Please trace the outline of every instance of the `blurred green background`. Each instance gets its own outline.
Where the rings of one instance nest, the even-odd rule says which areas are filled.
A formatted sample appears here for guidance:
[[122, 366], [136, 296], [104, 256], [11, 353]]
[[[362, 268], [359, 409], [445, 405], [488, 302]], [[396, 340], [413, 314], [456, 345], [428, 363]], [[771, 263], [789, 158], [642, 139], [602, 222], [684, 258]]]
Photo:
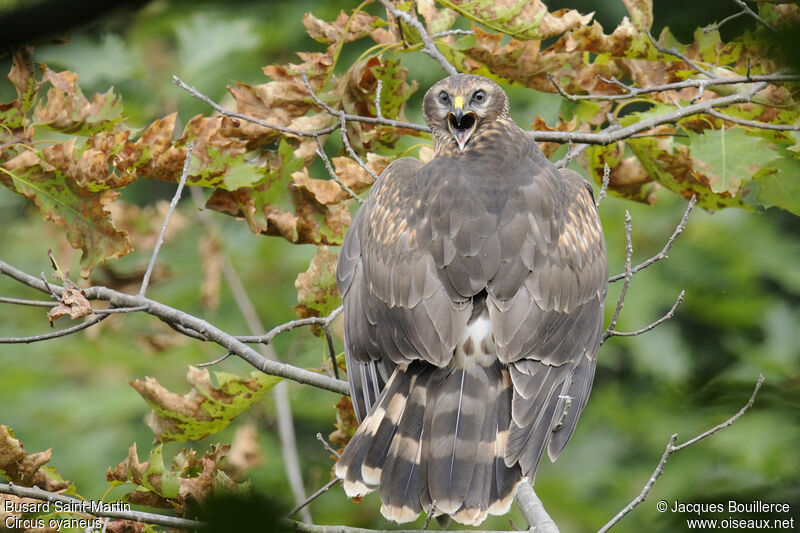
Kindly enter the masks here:
[[[635, 276], [617, 329], [634, 330], [664, 315], [682, 289], [687, 295], [675, 318], [643, 336], [611, 339], [601, 349], [594, 392], [570, 445], [555, 465], [544, 460], [536, 481], [536, 490], [563, 533], [597, 530], [643, 488], [673, 432], [683, 441], [726, 419], [744, 404], [761, 372], [768, 378], [753, 408], [733, 426], [672, 457], [646, 502], [624, 519], [614, 531], [684, 531], [686, 515], [656, 512], [658, 500], [693, 502], [764, 501], [791, 503], [793, 516], [800, 516], [800, 221], [786, 212], [755, 213], [732, 209], [712, 214], [696, 210], [667, 259]], [[186, 393], [185, 367], [224, 355], [218, 347], [174, 337], [166, 326], [145, 315], [114, 316], [93, 330], [59, 340], [27, 345], [0, 345], [0, 423], [12, 427], [29, 452], [53, 448], [52, 464], [88, 498], [100, 498], [106, 490], [105, 470], [123, 460], [131, 443], [137, 442], [141, 461], [151, 448], [152, 434], [142, 422], [149, 408], [127, 382], [150, 375], [175, 392]], [[128, 125], [135, 130], [174, 110], [183, 124], [196, 114], [210, 114], [209, 108], [172, 85], [172, 73], [224, 104], [228, 102], [225, 86], [235, 81], [266, 82], [261, 65], [295, 61], [294, 51], [323, 49], [305, 35], [301, 20], [307, 10], [328, 21], [353, 2], [199, 2], [158, 0], [136, 11], [104, 17], [72, 32], [68, 45], [39, 44], [34, 59], [81, 75], [79, 82], [87, 95], [113, 87], [123, 96]], [[267, 328], [294, 318], [295, 276], [305, 270], [315, 249], [251, 234], [245, 224], [212, 212], [224, 235], [225, 250], [238, 270]], [[152, 298], [205, 318], [231, 333], [249, 334], [225, 285], [218, 308], [201, 306], [202, 256], [198, 244], [205, 230], [195, 221], [190, 199], [179, 210], [184, 225], [168, 239], [159, 259], [164, 271], [148, 293]], [[76, 273], [78, 254], [69, 250], [59, 229], [41, 220], [35, 207], [6, 189], [0, 189], [0, 258], [32, 274], [49, 270], [48, 247]], [[608, 198], [600, 205], [613, 273], [621, 272], [624, 258], [624, 210], [631, 210], [636, 263], [658, 252], [680, 219], [686, 202], [662, 190], [654, 207]], [[332, 461], [314, 435], [334, 431], [336, 395], [291, 383], [290, 393], [306, 488], [309, 493], [329, 480]], [[264, 462], [248, 474], [256, 490], [289, 500], [270, 397], [222, 432], [192, 446], [205, 451], [212, 442], [231, 442], [236, 425], [256, 423]], [[379, 515], [375, 494], [354, 505], [337, 486], [310, 505], [316, 523], [395, 529]], [[679, 36], [739, 9], [731, 1], [693, 3], [689, 12], [680, 3], [657, 1], [655, 31], [669, 24]], [[319, 366], [326, 346], [306, 329], [279, 336], [273, 344], [281, 358], [301, 366]], [[513, 116], [525, 127], [539, 114], [552, 123], [558, 112], [559, 98], [517, 88], [511, 90]], [[0, 307], [0, 337], [30, 335], [47, 331], [46, 310], [6, 306]], [[426, 88], [443, 75], [436, 63], [420, 53], [402, 57], [420, 87], [406, 112], [410, 120], [420, 122], [419, 104]], [[174, 185], [142, 179], [124, 191], [122, 199], [145, 207], [172, 194]], [[609, 32], [625, 13], [621, 1], [548, 2], [549, 6], [597, 10], [597, 17]], [[143, 268], [151, 250], [143, 248], [97, 273], [99, 282], [118, 281]], [[0, 296], [41, 297], [0, 277]], [[231, 357], [215, 368], [244, 375], [251, 371], [246, 364]], [[345, 48], [341, 65], [348, 65], [363, 51], [357, 44]], [[611, 285], [606, 312], [609, 319], [621, 285]], [[14, 99], [11, 83], [0, 83], [0, 102]], [[485, 528], [508, 528], [508, 516], [487, 520]], [[750, 22], [741, 17], [725, 31], [737, 32]], [[170, 459], [182, 445], [168, 444], [164, 456]], [[790, 518], [785, 515], [743, 515], [747, 518]], [[510, 516], [519, 526], [525, 523], [516, 509]], [[7, 72], [11, 62], [3, 55], [0, 70]]]

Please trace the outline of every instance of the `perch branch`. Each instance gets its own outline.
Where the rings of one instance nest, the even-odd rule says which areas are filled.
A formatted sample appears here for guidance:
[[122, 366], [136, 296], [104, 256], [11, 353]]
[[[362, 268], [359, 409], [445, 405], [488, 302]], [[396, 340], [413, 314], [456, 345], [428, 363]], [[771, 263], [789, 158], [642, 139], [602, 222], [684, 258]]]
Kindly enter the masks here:
[[747, 403], [736, 413], [725, 421], [679, 445], [675, 445], [678, 437], [677, 433], [672, 435], [658, 464], [642, 490], [637, 496], [597, 532], [604, 533], [617, 523], [637, 506], [644, 501], [657, 480], [663, 473], [666, 464], [671, 455], [698, 442], [731, 425], [747, 411], [752, 406], [759, 391], [765, 379], [764, 375], [760, 375], [757, 381], [754, 389]]
[[559, 529], [547, 512], [538, 496], [535, 492], [531, 483], [524, 481], [518, 485], [515, 500], [527, 522], [530, 531], [537, 533], [559, 533]]

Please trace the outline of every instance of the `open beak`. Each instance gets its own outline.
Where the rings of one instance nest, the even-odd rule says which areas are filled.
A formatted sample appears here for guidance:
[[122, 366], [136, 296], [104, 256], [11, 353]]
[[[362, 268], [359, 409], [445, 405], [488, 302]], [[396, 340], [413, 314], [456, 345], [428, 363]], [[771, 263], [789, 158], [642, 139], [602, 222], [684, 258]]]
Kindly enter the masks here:
[[453, 111], [448, 114], [448, 126], [449, 130], [455, 139], [462, 153], [465, 146], [475, 129], [477, 124], [477, 117], [475, 113], [471, 111], [464, 113], [463, 107], [464, 102], [462, 97], [456, 97]]

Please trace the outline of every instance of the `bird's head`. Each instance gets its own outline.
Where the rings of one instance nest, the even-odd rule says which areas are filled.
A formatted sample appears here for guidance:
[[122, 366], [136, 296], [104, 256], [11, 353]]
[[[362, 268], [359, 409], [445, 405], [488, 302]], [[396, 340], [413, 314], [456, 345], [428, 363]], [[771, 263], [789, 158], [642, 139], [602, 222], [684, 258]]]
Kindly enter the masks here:
[[460, 152], [464, 152], [475, 132], [483, 125], [508, 116], [509, 105], [507, 96], [500, 86], [491, 80], [482, 76], [465, 74], [459, 74], [445, 78], [434, 85], [426, 93], [423, 104], [424, 119], [433, 132], [437, 148], [451, 145], [457, 146]]

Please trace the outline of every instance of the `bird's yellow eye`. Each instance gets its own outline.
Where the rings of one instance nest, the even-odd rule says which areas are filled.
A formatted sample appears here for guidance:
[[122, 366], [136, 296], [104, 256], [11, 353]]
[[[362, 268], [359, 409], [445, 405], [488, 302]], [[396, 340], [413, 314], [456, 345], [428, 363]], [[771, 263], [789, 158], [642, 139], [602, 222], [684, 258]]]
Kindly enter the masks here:
[[439, 100], [442, 104], [446, 104], [449, 102], [450, 98], [447, 92], [445, 91], [441, 91], [438, 96]]

